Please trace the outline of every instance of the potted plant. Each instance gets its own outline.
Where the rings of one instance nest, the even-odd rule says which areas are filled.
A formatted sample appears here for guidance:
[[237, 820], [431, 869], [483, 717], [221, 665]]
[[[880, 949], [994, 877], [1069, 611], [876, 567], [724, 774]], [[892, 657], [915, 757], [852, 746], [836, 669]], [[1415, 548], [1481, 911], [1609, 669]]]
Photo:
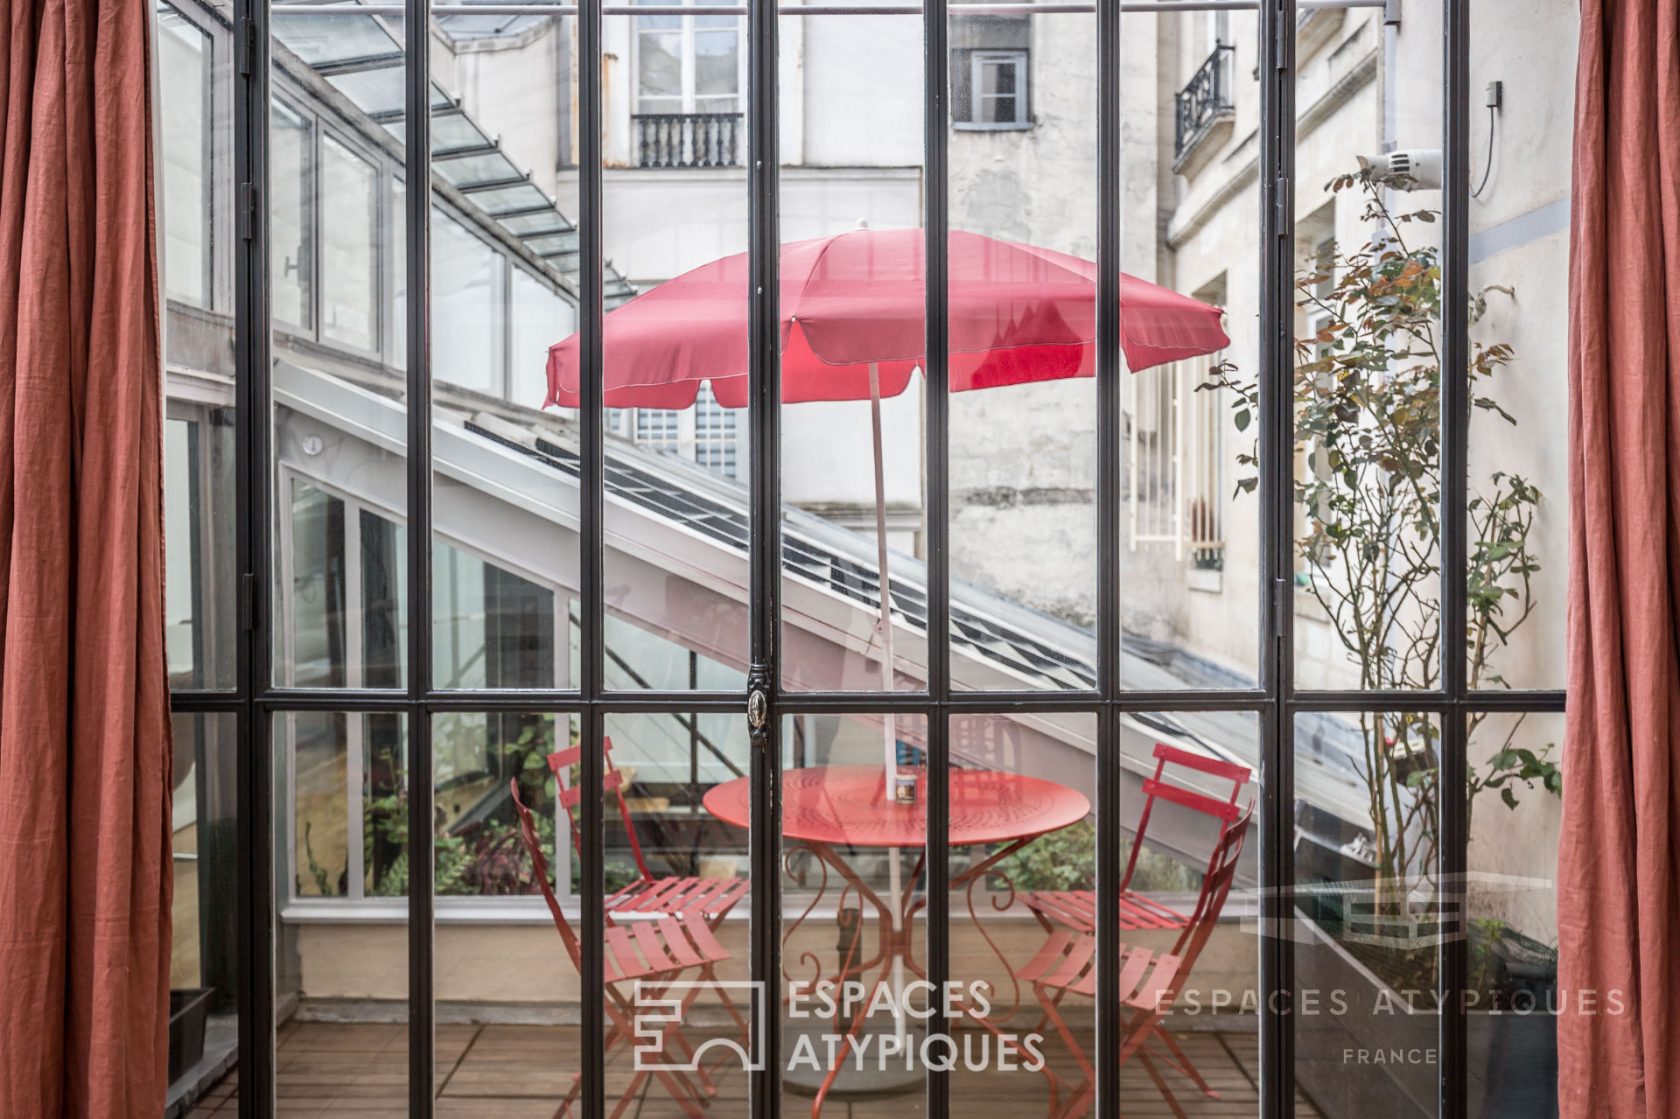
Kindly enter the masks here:
[[[1293, 390], [1295, 474], [1293, 497], [1307, 524], [1295, 543], [1298, 591], [1317, 605], [1363, 689], [1430, 690], [1440, 686], [1440, 581], [1441, 277], [1438, 245], [1411, 242], [1410, 232], [1437, 219], [1432, 209], [1396, 212], [1368, 172], [1340, 176], [1326, 186], [1331, 193], [1358, 192], [1369, 239], [1352, 250], [1333, 242], [1296, 276], [1297, 299], [1312, 333], [1297, 339]], [[1437, 880], [1440, 799], [1439, 724], [1428, 714], [1402, 710], [1359, 714], [1356, 769], [1369, 811], [1368, 832], [1339, 838], [1324, 878], [1365, 884], [1357, 890], [1316, 892], [1301, 911], [1320, 947], [1301, 954], [1302, 987], [1318, 961], [1335, 973], [1316, 977], [1332, 987], [1349, 982], [1376, 1000], [1375, 987], [1433, 1009], [1435, 944], [1464, 901]], [[1466, 647], [1471, 688], [1505, 686], [1495, 661], [1535, 609], [1532, 581], [1540, 567], [1530, 539], [1541, 492], [1521, 475], [1498, 471], [1469, 479]], [[1509, 809], [1517, 806], [1519, 789], [1562, 790], [1551, 743], [1534, 743], [1518, 717], [1483, 761], [1468, 765], [1468, 805], [1494, 790]], [[1471, 406], [1515, 426], [1492, 392], [1515, 355], [1507, 342], [1472, 341], [1468, 374]], [[1414, 1098], [1431, 1107], [1437, 1069], [1302, 1062], [1303, 1079], [1320, 1074], [1331, 1095], [1365, 1075], [1423, 1082]], [[1259, 385], [1222, 363], [1202, 389], [1229, 391], [1237, 430], [1248, 430], [1259, 405]], [[1374, 1024], [1376, 1036], [1416, 1035], [1432, 1052], [1436, 1016], [1417, 1012], [1410, 1026], [1397, 1014]], [[1239, 456], [1239, 494], [1257, 488], [1257, 453], [1252, 446]], [[1491, 298], [1515, 296], [1509, 287], [1491, 285], [1471, 297], [1471, 322], [1480, 319]], [[1354, 1030], [1362, 1010], [1350, 1005], [1340, 1017]], [[1350, 1037], [1350, 1050], [1368, 1050], [1375, 1037]], [[1468, 716], [1470, 741], [1487, 716]]]

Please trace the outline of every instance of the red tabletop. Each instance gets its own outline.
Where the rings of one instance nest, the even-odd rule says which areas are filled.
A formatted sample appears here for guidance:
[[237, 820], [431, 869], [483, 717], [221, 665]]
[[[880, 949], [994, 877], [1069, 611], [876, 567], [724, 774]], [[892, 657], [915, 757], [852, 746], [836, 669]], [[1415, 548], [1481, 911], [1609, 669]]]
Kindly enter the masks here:
[[[926, 841], [926, 769], [900, 766], [899, 771], [917, 774], [917, 799], [914, 805], [900, 805], [887, 798], [883, 766], [824, 766], [789, 770], [782, 775], [783, 836], [801, 841], [875, 847], [921, 847]], [[1086, 797], [1072, 788], [1039, 778], [1001, 771], [956, 769], [950, 773], [950, 847], [1011, 841], [1059, 830], [1085, 818], [1091, 807]], [[704, 808], [725, 822], [746, 829], [750, 821], [750, 778], [744, 777], [714, 787], [704, 798]]]

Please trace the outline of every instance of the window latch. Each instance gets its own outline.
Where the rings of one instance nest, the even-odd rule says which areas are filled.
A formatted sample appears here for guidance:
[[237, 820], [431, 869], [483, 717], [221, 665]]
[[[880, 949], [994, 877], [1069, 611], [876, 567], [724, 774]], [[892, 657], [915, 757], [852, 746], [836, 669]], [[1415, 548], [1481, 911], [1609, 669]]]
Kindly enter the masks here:
[[259, 191], [254, 183], [247, 182], [240, 185], [237, 225], [240, 238], [247, 241], [254, 239]]

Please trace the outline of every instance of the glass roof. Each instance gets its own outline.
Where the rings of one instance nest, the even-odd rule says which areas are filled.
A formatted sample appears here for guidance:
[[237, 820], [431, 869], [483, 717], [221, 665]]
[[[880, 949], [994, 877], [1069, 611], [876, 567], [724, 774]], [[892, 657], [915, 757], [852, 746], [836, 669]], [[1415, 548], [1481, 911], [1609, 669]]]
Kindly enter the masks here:
[[[452, 38], [458, 41], [469, 41], [521, 34], [547, 17], [536, 15], [485, 14], [448, 14], [435, 17], [436, 23]], [[465, 0], [470, 4], [479, 0]]]
[[[542, 258], [575, 288], [579, 280], [575, 225], [557, 205], [473, 118], [448, 91], [433, 82], [431, 126], [434, 177], [462, 191], [467, 201]], [[405, 93], [401, 23], [373, 15], [312, 13], [307, 6], [275, 0], [271, 9], [273, 33], [277, 43], [381, 125], [400, 143], [405, 140]], [[466, 39], [523, 32], [552, 16], [490, 14], [443, 16], [436, 21], [455, 39]], [[609, 309], [635, 294], [635, 289], [608, 264], [605, 269], [604, 295]]]

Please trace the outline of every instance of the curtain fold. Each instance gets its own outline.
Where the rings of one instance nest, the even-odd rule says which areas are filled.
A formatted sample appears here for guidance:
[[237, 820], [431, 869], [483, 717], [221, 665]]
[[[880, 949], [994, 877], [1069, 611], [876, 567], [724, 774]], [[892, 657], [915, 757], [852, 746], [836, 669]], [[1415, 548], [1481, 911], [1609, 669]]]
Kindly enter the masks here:
[[8, 0], [0, 24], [0, 361], [0, 1040], [0, 1116], [157, 1116], [166, 1090], [169, 959], [171, 747], [163, 634], [161, 446], [162, 392], [153, 218], [148, 13], [145, 0]]
[[1577, 86], [1571, 237], [1569, 694], [1559, 878], [1559, 1098], [1563, 1116], [1670, 1117], [1680, 1114], [1680, 656], [1677, 652], [1680, 594], [1680, 0], [1583, 0]]

